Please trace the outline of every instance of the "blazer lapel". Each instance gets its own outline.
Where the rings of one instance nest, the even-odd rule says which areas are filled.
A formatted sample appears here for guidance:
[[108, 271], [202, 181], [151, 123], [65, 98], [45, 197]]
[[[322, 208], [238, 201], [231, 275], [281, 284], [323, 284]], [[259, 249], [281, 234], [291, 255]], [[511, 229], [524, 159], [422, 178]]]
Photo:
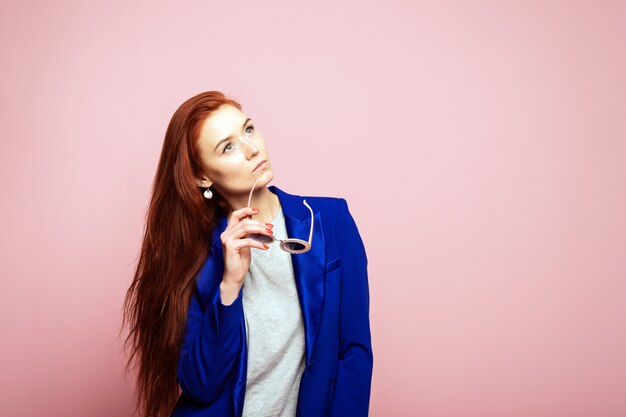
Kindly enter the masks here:
[[[307, 202], [313, 211], [314, 215], [313, 235], [311, 243], [311, 248], [308, 252], [300, 254], [291, 254], [293, 268], [305, 329], [306, 360], [307, 366], [311, 361], [312, 353], [317, 337], [320, 324], [325, 284], [324, 280], [325, 274], [326, 253], [321, 214], [316, 208], [313, 200]], [[289, 238], [296, 238], [308, 241], [311, 225], [311, 212], [303, 203], [304, 197], [287, 193], [272, 185], [267, 188], [277, 195], [281, 204], [285, 221], [286, 230]]]

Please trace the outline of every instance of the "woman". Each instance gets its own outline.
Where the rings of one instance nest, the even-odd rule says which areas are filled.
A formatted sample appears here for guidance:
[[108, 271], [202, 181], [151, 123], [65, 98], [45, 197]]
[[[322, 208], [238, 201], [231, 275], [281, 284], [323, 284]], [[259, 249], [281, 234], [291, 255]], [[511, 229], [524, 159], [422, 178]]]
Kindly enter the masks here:
[[174, 113], [167, 130], [153, 187], [139, 263], [124, 303], [124, 323], [130, 323], [130, 332], [125, 342], [133, 347], [125, 370], [136, 361], [138, 405], [145, 416], [193, 416], [367, 416], [373, 361], [369, 323], [369, 296], [366, 252], [356, 225], [344, 198], [300, 196], [267, 184], [273, 179], [272, 168], [263, 138], [237, 102], [214, 90], [191, 97]]

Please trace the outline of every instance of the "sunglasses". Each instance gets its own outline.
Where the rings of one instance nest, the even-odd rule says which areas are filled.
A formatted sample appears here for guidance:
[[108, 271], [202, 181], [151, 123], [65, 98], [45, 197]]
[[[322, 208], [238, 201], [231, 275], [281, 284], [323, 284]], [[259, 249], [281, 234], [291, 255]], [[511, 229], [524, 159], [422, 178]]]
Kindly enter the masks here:
[[[312, 209], [304, 199], [303, 204], [311, 211], [311, 227], [308, 241], [296, 238], [278, 239], [273, 236], [270, 236], [262, 234], [250, 234], [248, 237], [264, 244], [268, 245], [278, 241], [280, 242], [279, 246], [283, 251], [294, 254], [299, 254], [307, 252], [311, 249], [314, 221], [314, 214]], [[251, 200], [252, 195], [257, 182], [258, 182], [258, 176], [250, 192], [248, 203], [248, 208], [250, 208]], [[249, 216], [250, 219], [252, 216]]]

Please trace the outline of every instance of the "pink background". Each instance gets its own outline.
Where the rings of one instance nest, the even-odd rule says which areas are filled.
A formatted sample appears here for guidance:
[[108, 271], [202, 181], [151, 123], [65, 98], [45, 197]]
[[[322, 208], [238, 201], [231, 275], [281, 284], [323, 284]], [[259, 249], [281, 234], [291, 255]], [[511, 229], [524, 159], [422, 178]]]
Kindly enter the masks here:
[[291, 193], [346, 197], [366, 245], [369, 261], [373, 342], [375, 358], [370, 415], [438, 417], [477, 416], [608, 417], [626, 414], [626, 5], [617, 1], [426, 2], [422, 1], [210, 2], [121, 1], [3, 2], [0, 7], [1, 97], [0, 184], [2, 188], [0, 248], [0, 403], [5, 416], [130, 416], [134, 382], [121, 376], [124, 357], [117, 334], [121, 321], [121, 304], [135, 267], [151, 184], [169, 117], [183, 100], [202, 91], [219, 89], [239, 100], [267, 141], [275, 172], [274, 184]]

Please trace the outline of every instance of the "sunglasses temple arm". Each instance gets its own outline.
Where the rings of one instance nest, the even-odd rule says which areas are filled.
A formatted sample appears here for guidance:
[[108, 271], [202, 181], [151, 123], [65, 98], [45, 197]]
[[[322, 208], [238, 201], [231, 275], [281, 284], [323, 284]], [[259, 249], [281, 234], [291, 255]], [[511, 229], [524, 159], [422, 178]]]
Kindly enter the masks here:
[[251, 190], [250, 191], [249, 196], [248, 203], [247, 207], [250, 208], [251, 201], [252, 195], [254, 191], [256, 185], [259, 179], [259, 177], [257, 177], [253, 185]]
[[[250, 207], [252, 195], [254, 191], [256, 185], [259, 179], [259, 177], [257, 177], [254, 183], [250, 192], [247, 206], [249, 209]], [[246, 217], [251, 219], [253, 217], [250, 215]]]
[[303, 204], [307, 206], [311, 213], [311, 224], [310, 233], [308, 241], [309, 245], [311, 244], [312, 240], [313, 231], [314, 223], [314, 215], [313, 211], [306, 201], [307, 200], [303, 200]]

